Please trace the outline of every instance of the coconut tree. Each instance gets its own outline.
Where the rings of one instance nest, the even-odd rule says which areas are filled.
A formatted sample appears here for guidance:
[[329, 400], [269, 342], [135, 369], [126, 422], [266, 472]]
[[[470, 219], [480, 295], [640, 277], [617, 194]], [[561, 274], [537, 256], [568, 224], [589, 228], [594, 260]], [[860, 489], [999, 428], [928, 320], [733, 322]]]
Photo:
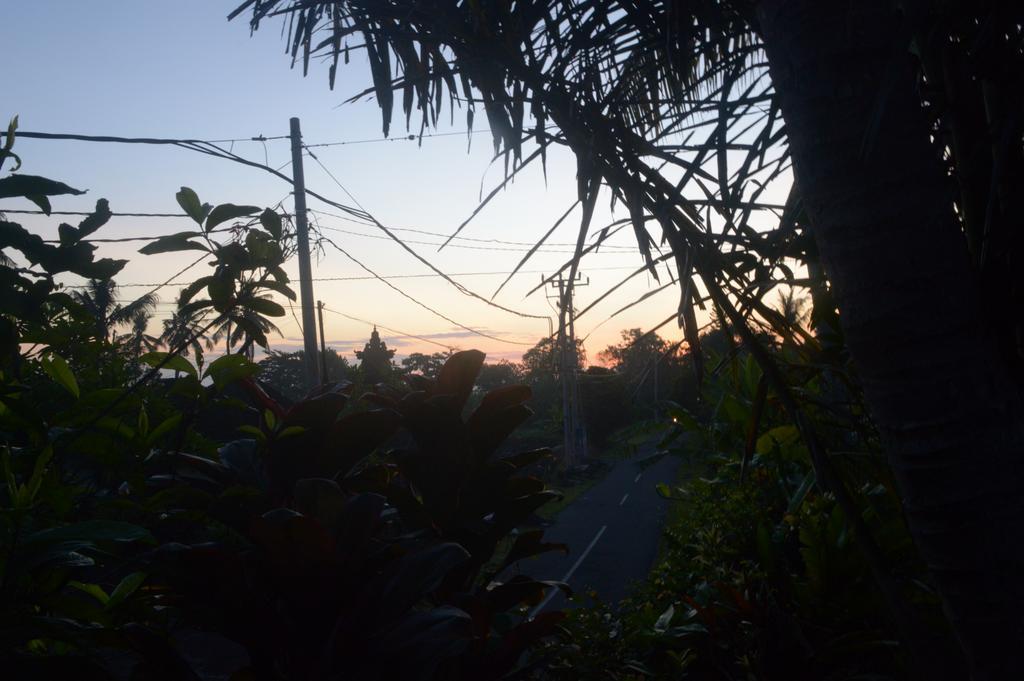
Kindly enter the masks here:
[[203, 362], [204, 350], [210, 350], [214, 347], [212, 340], [202, 334], [203, 328], [200, 320], [189, 314], [179, 309], [172, 313], [170, 317], [164, 320], [162, 333], [160, 339], [165, 346], [172, 349], [180, 349], [181, 354], [187, 356], [191, 354], [200, 366]]
[[157, 298], [154, 293], [148, 293], [124, 305], [118, 302], [119, 288], [112, 279], [90, 279], [84, 289], [72, 293], [72, 298], [86, 310], [95, 319], [95, 333], [97, 338], [108, 342], [116, 328], [123, 325], [134, 324], [138, 315], [144, 315], [147, 322], [156, 306]]
[[[856, 501], [837, 477], [811, 423], [757, 335], [764, 328], [811, 352], [819, 342], [763, 301], [780, 284], [810, 288], [816, 324], [837, 320], [901, 487], [908, 523], [978, 679], [1024, 677], [1015, 643], [1024, 640], [1024, 490], [1023, 323], [1018, 311], [1023, 298], [1018, 196], [1024, 188], [1024, 30], [1024, 6], [1017, 2], [933, 3], [916, 0], [833, 3], [816, 0], [711, 1], [589, 0], [459, 3], [440, 0], [248, 0], [254, 29], [272, 13], [288, 16], [292, 54], [305, 63], [319, 53], [331, 58], [330, 82], [353, 49], [365, 50], [381, 115], [386, 135], [397, 104], [423, 128], [437, 124], [444, 106], [463, 106], [470, 126], [481, 109], [494, 136], [495, 151], [513, 173], [544, 159], [554, 145], [575, 154], [581, 218], [576, 256], [563, 266], [572, 282], [581, 257], [617, 230], [632, 227], [649, 271], [657, 277], [659, 263], [673, 262], [680, 295], [679, 319], [695, 359], [700, 353], [695, 305], [713, 305], [756, 357], [774, 394], [801, 427], [822, 486], [837, 495], [906, 636], [913, 637], [894, 584], [858, 520]], [[605, 191], [625, 205], [630, 218], [594, 230], [593, 205]], [[786, 202], [771, 206], [764, 197], [792, 172], [794, 179]]]
[[127, 349], [131, 357], [136, 358], [145, 353], [158, 350], [163, 344], [161, 338], [147, 334], [149, 324], [152, 319], [152, 315], [147, 309], [137, 309], [129, 320], [131, 330], [126, 334], [116, 337]]
[[[225, 317], [210, 329], [210, 341], [214, 345], [222, 341], [225, 343], [225, 352], [230, 355], [234, 347], [239, 346], [238, 352], [247, 356], [251, 359], [254, 355], [257, 340], [252, 331], [258, 329], [264, 337], [270, 332], [281, 334], [280, 329], [264, 315], [251, 308], [246, 307], [237, 309], [233, 315]], [[260, 300], [272, 301], [271, 296], [256, 296]]]

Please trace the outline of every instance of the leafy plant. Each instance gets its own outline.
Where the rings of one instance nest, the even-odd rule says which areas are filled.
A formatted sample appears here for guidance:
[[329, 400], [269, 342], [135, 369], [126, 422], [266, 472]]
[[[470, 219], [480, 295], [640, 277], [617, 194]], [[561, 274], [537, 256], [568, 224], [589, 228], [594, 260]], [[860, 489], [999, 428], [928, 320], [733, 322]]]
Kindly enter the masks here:
[[[0, 276], [14, 285], [2, 311], [4, 338], [0, 394], [0, 664], [11, 678], [120, 678], [195, 679], [216, 658], [237, 678], [501, 678], [521, 665], [523, 652], [553, 634], [559, 612], [525, 622], [520, 605], [536, 602], [550, 585], [498, 569], [481, 575], [499, 545], [512, 547], [501, 566], [551, 548], [536, 531], [506, 540], [534, 508], [556, 495], [522, 470], [545, 451], [497, 458], [494, 451], [527, 414], [528, 389], [510, 386], [487, 394], [468, 419], [461, 416], [484, 356], [473, 351], [449, 357], [436, 381], [416, 392], [351, 399], [351, 384], [331, 383], [289, 406], [272, 399], [257, 382], [260, 367], [240, 352], [193, 364], [182, 352], [201, 353], [203, 336], [227, 320], [242, 328], [241, 349], [267, 343], [263, 327], [243, 320], [284, 313], [268, 294], [292, 295], [281, 267], [287, 252], [286, 235], [272, 210], [234, 228], [227, 242], [213, 238], [224, 222], [256, 215], [255, 207], [200, 204], [194, 192], [183, 188], [177, 199], [201, 229], [156, 239], [144, 253], [201, 250], [215, 270], [186, 288], [179, 302], [179, 323], [166, 351], [149, 351], [137, 359], [146, 372], [129, 371], [117, 340], [95, 332], [95, 318], [53, 281], [58, 273], [108, 281], [123, 263], [94, 260], [87, 238], [110, 213], [105, 200], [80, 228], [61, 227], [62, 243], [52, 246], [12, 223], [0, 222], [0, 244], [17, 249], [32, 269], [0, 264]], [[60, 192], [61, 184], [46, 182], [0, 183], [9, 192]], [[208, 425], [211, 414], [220, 422], [238, 421], [241, 438], [219, 439]], [[458, 476], [440, 479], [430, 461], [450, 471], [463, 466]], [[185, 643], [200, 638], [202, 651]]]
[[[817, 485], [806, 446], [774, 397], [764, 392], [759, 368], [748, 355], [740, 353], [720, 359], [705, 388], [703, 407], [695, 413], [670, 404], [664, 425], [661, 456], [676, 455], [684, 460], [679, 484], [659, 484], [658, 492], [674, 501], [658, 563], [643, 586], [620, 606], [600, 603], [575, 611], [568, 624], [567, 649], [548, 670], [554, 678], [757, 678], [907, 678], [908, 663], [870, 569], [855, 544], [850, 522], [832, 494]], [[949, 650], [951, 635], [945, 626], [939, 604], [900, 516], [899, 500], [871, 429], [864, 430], [863, 412], [845, 406], [843, 398], [857, 398], [821, 377], [796, 368], [806, 399], [819, 401], [836, 421], [829, 433], [843, 477], [860, 491], [858, 512], [901, 579], [900, 588], [921, 613], [931, 645]], [[791, 354], [792, 348], [780, 344], [776, 351]], [[949, 668], [951, 677], [957, 674], [954, 661]]]

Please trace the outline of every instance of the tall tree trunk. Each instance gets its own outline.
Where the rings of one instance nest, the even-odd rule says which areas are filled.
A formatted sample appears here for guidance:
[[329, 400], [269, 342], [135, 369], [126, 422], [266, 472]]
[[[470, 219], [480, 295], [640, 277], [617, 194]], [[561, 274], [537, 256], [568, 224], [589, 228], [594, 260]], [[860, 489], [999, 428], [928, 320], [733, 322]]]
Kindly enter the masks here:
[[908, 525], [933, 576], [976, 679], [1024, 679], [1024, 464], [1024, 410], [1018, 388], [1010, 379], [982, 310], [982, 301], [953, 210], [949, 183], [929, 142], [929, 129], [916, 94], [913, 66], [901, 28], [901, 17], [883, 0], [763, 0], [758, 12], [771, 70], [786, 124], [797, 182], [824, 265], [832, 285], [849, 349], [902, 491]]

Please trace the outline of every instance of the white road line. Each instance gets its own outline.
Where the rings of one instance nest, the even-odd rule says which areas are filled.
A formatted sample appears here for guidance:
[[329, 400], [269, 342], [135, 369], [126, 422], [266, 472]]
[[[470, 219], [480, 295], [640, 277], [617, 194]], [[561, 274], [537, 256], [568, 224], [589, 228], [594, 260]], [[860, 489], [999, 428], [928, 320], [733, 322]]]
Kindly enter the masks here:
[[634, 479], [634, 483], [637, 483], [640, 479], [642, 475], [642, 471], [641, 473], [638, 473]]
[[626, 493], [621, 500], [619, 505], [622, 506], [628, 498], [629, 494], [627, 493]]
[[[592, 540], [585, 550], [580, 556], [575, 563], [563, 577], [560, 581], [567, 583], [574, 573], [596, 544], [606, 530], [608, 525], [603, 525]], [[552, 587], [550, 592], [546, 598], [530, 612], [529, 617], [532, 620], [548, 603], [560, 590], [556, 587]]]

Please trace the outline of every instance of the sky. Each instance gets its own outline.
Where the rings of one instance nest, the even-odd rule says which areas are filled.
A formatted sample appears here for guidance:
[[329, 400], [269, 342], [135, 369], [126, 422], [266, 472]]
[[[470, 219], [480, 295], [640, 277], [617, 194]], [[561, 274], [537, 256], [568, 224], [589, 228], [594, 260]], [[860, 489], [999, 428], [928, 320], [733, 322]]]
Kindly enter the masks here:
[[[300, 117], [305, 144], [347, 143], [313, 150], [340, 185], [311, 158], [305, 160], [306, 187], [351, 206], [353, 199], [386, 226], [449, 235], [503, 177], [502, 163], [492, 163], [493, 148], [483, 115], [469, 137], [463, 109], [420, 143], [407, 140], [403, 116], [396, 114], [389, 141], [383, 138], [380, 111], [374, 99], [345, 103], [370, 84], [365, 58], [357, 52], [339, 72], [334, 91], [329, 90], [326, 65], [313, 63], [308, 78], [292, 67], [277, 23], [267, 23], [252, 37], [243, 16], [230, 23], [225, 18], [239, 0], [35, 0], [3, 8], [0, 36], [10, 68], [0, 88], [0, 119], [20, 116], [20, 130], [143, 137], [245, 140], [227, 144], [234, 152], [291, 174], [288, 140], [251, 141], [252, 136], [286, 136], [290, 116]], [[474, 334], [421, 307], [379, 281], [362, 279], [367, 273], [330, 246], [313, 261], [315, 298], [324, 300], [326, 344], [349, 356], [367, 340], [374, 322], [397, 355], [444, 350], [442, 346], [482, 349], [490, 360], [515, 359], [549, 332], [548, 320], [522, 318], [468, 297], [434, 275], [429, 269], [373, 228], [314, 213], [324, 233], [360, 260], [414, 298], [460, 324], [501, 340]], [[260, 170], [172, 147], [20, 139], [14, 147], [25, 163], [20, 172], [48, 176], [89, 192], [83, 196], [54, 198], [54, 210], [90, 210], [98, 198], [108, 198], [114, 212], [180, 212], [174, 197], [180, 186], [191, 186], [205, 202], [292, 206], [289, 184]], [[470, 289], [489, 298], [526, 251], [575, 201], [575, 162], [566, 151], [549, 154], [546, 173], [530, 167], [480, 213], [450, 246], [438, 252], [441, 237], [415, 232], [398, 232], [416, 251]], [[579, 318], [575, 329], [592, 361], [628, 327], [651, 328], [676, 310], [679, 293], [673, 286], [607, 322], [606, 317], [660, 284], [643, 274]], [[507, 308], [556, 319], [553, 303], [541, 292], [525, 295], [570, 256], [579, 221], [573, 216], [551, 238], [550, 252], [537, 254], [494, 300]], [[584, 259], [580, 269], [589, 285], [577, 289], [577, 309], [583, 308], [643, 262], [627, 229], [611, 239], [612, 246]], [[124, 300], [148, 289], [133, 285], [162, 282], [194, 259], [194, 253], [140, 256], [137, 243], [101, 245], [98, 256], [131, 259], [117, 278]], [[189, 227], [179, 218], [113, 218], [97, 237], [169, 234]], [[272, 349], [301, 349], [299, 322], [290, 315], [278, 320], [283, 334], [270, 337]], [[58, 217], [10, 215], [27, 228], [47, 238], [57, 235]], [[178, 287], [163, 288], [153, 330], [170, 314]], [[604, 201], [595, 218], [595, 227], [626, 214], [621, 209], [613, 215]], [[310, 197], [311, 210], [338, 212]], [[673, 324], [659, 333], [673, 339], [682, 335]], [[5, 202], [4, 208], [35, 208], [29, 203]], [[298, 266], [291, 262], [287, 268], [295, 279]], [[202, 276], [201, 265], [189, 275]]]

